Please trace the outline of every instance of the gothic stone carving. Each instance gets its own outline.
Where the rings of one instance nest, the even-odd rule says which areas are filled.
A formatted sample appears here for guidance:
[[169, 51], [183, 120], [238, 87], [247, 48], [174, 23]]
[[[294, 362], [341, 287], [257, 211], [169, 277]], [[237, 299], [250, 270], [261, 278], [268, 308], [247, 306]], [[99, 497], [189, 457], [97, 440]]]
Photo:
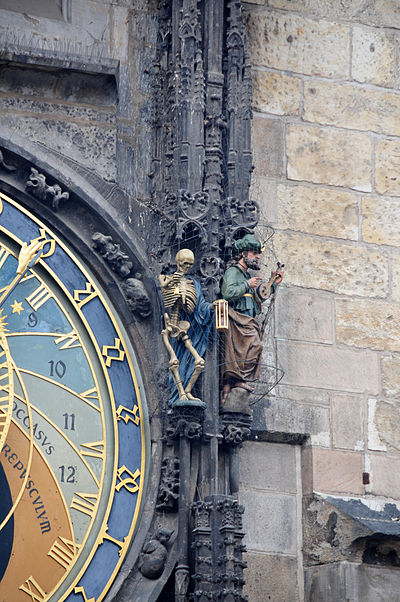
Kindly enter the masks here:
[[69, 199], [69, 192], [62, 192], [61, 188], [57, 183], [51, 186], [47, 184], [45, 175], [39, 172], [35, 168], [31, 167], [31, 173], [25, 185], [27, 191], [40, 200], [44, 202], [50, 202], [53, 210], [57, 212], [61, 201], [65, 201]]
[[174, 530], [164, 528], [160, 528], [153, 538], [145, 544], [139, 558], [139, 569], [143, 575], [149, 579], [157, 579], [162, 575], [167, 557], [168, 553], [166, 546]]
[[161, 479], [158, 496], [156, 507], [159, 510], [176, 512], [178, 508], [179, 490], [180, 481], [179, 480], [179, 458], [172, 456], [170, 456], [163, 459], [161, 470]]

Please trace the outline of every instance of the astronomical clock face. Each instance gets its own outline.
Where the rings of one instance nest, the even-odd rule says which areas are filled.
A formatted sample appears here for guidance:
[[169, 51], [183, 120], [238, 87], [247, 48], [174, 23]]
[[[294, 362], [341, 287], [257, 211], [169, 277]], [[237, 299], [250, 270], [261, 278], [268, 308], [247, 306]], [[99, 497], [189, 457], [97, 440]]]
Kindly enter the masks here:
[[146, 439], [147, 428], [142, 385], [133, 353], [123, 329], [101, 289], [79, 259], [49, 229], [12, 199], [0, 193], [0, 489], [0, 602], [84, 601], [97, 602], [104, 598], [133, 540], [147, 474]]

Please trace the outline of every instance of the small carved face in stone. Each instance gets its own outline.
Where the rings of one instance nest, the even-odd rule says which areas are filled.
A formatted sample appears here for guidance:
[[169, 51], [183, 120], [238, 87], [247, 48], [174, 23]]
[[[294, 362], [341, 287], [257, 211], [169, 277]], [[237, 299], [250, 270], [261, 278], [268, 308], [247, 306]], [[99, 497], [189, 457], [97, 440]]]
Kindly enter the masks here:
[[189, 249], [182, 249], [177, 253], [175, 258], [176, 264], [179, 270], [185, 275], [193, 265], [194, 261], [194, 256], [193, 252]]

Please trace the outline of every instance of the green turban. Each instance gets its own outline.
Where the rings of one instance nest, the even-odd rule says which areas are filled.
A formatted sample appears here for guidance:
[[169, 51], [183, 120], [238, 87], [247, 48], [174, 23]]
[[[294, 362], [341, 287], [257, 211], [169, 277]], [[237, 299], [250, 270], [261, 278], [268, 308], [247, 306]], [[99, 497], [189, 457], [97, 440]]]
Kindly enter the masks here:
[[246, 234], [243, 238], [236, 240], [233, 244], [234, 252], [236, 255], [240, 255], [242, 251], [252, 251], [257, 253], [261, 253], [262, 247], [261, 242], [256, 239], [253, 234]]

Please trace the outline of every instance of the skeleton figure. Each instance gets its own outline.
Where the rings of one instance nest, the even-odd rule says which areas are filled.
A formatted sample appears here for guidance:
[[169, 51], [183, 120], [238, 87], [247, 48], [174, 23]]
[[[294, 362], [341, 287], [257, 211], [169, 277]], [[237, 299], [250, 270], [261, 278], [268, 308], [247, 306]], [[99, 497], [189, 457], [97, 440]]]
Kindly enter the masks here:
[[[162, 331], [163, 340], [170, 356], [169, 367], [172, 378], [177, 388], [179, 396], [179, 401], [201, 401], [192, 395], [191, 391], [204, 367], [205, 362], [193, 344], [188, 334], [191, 325], [189, 321], [180, 319], [182, 311], [190, 316], [195, 313], [200, 300], [199, 293], [196, 289], [195, 281], [186, 277], [186, 273], [194, 264], [194, 255], [190, 249], [182, 249], [177, 254], [175, 258], [177, 269], [173, 275], [160, 275], [159, 280], [166, 311], [164, 315], [165, 321], [165, 327]], [[183, 385], [179, 369], [180, 364], [176, 351], [176, 345], [171, 343], [171, 338], [184, 345], [194, 359], [194, 370], [187, 385]], [[206, 304], [203, 297], [201, 303]], [[209, 303], [207, 309], [209, 314]]]

